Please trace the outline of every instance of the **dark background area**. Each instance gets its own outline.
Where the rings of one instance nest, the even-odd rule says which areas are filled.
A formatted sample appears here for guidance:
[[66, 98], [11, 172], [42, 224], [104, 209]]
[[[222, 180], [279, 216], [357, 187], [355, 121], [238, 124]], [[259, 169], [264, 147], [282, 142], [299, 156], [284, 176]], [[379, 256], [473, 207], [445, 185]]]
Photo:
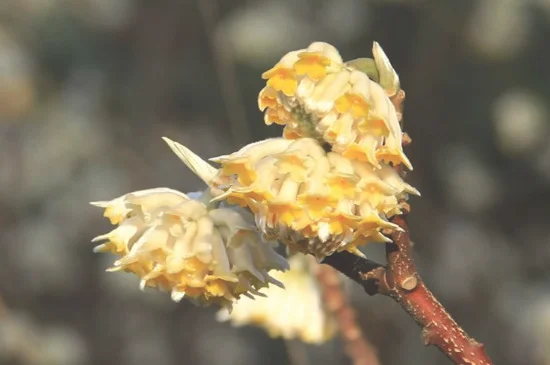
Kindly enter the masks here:
[[[489, 354], [498, 365], [550, 364], [550, 230], [548, 208], [550, 201], [550, 46], [550, 0], [413, 1], [313, 0], [234, 1], [37, 0], [0, 0], [0, 296], [0, 364], [43, 365], [288, 364], [287, 348], [307, 354], [307, 360], [292, 365], [348, 364], [338, 339], [319, 348], [269, 339], [259, 328], [236, 329], [214, 320], [215, 309], [197, 308], [188, 303], [174, 304], [166, 294], [139, 291], [136, 276], [104, 273], [113, 257], [93, 255], [91, 238], [110, 229], [108, 223], [88, 201], [111, 199], [133, 190], [165, 186], [185, 191], [201, 189], [200, 182], [179, 161], [159, 137], [170, 136], [206, 158], [231, 152], [244, 144], [281, 133], [280, 126], [266, 127], [255, 100], [263, 84], [260, 75], [286, 53], [320, 39], [336, 45], [345, 59], [370, 56], [373, 39], [380, 42], [399, 74], [406, 94], [405, 129], [414, 140], [406, 151], [415, 168], [408, 179], [424, 196], [411, 199], [410, 225], [420, 273], [439, 299], [473, 337], [485, 343]], [[352, 283], [347, 286], [367, 337], [378, 347], [383, 364], [442, 364], [447, 360], [434, 349], [422, 346], [419, 329], [397, 305], [384, 297], [367, 297]], [[383, 261], [382, 246], [366, 247], [368, 256]]]

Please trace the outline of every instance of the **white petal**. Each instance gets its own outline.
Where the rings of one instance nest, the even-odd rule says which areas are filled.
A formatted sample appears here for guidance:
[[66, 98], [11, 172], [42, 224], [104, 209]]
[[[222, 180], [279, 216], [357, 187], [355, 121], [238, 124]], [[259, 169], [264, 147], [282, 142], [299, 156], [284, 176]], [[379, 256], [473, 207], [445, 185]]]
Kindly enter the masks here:
[[178, 291], [174, 289], [171, 293], [171, 299], [176, 302], [180, 302], [184, 297], [185, 296], [185, 292], [181, 291]]
[[211, 161], [219, 163], [236, 160], [240, 158], [250, 159], [256, 161], [266, 156], [284, 151], [293, 141], [282, 138], [272, 138], [252, 143], [245, 146], [238, 151], [229, 155], [224, 155], [208, 159]]
[[319, 52], [324, 56], [328, 58], [333, 62], [337, 64], [342, 64], [343, 61], [337, 49], [332, 45], [325, 42], [313, 42], [307, 49], [308, 52]]
[[217, 175], [218, 171], [217, 169], [209, 164], [204, 160], [190, 150], [184, 146], [166, 137], [162, 137], [163, 139], [177, 156], [182, 160], [182, 162], [207, 184], [210, 185], [215, 176]]
[[400, 83], [399, 78], [397, 74], [383, 50], [381, 46], [375, 41], [373, 44], [373, 50], [372, 50], [374, 58], [380, 77], [379, 84], [385, 89], [389, 96], [393, 96], [399, 91], [400, 87]]
[[91, 205], [103, 208], [106, 208], [113, 204], [112, 203], [111, 201], [98, 201], [94, 202], [90, 202]]
[[322, 222], [320, 224], [319, 222], [318, 235], [319, 239], [324, 243], [328, 241], [330, 237], [330, 226], [328, 223]]
[[295, 62], [299, 60], [298, 54], [304, 52], [302, 51], [306, 51], [303, 48], [299, 50], [289, 52], [280, 59], [279, 64], [284, 67], [289, 68], [293, 66]]

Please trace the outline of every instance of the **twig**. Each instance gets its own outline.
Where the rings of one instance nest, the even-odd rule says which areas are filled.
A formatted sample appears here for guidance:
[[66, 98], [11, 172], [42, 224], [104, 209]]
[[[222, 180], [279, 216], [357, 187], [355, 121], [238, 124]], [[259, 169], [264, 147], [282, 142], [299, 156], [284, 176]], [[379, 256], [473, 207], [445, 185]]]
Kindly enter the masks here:
[[[324, 260], [324, 263], [332, 266], [363, 286], [368, 295], [380, 294], [388, 296], [395, 300], [416, 322], [422, 329], [422, 335], [425, 345], [433, 345], [440, 349], [450, 360], [459, 365], [491, 365], [492, 362], [484, 350], [484, 345], [468, 336], [427, 288], [418, 273], [414, 262], [411, 242], [405, 216], [408, 212], [408, 205], [403, 201], [404, 214], [392, 217], [391, 221], [402, 228], [403, 232], [394, 232], [390, 234], [393, 242], [386, 244], [386, 267], [371, 261], [344, 252], [336, 253]], [[401, 91], [391, 98], [397, 110], [400, 121], [402, 116], [402, 107], [405, 96], [405, 92]], [[411, 142], [408, 138], [407, 144]]]
[[317, 269], [317, 277], [322, 289], [324, 302], [327, 308], [334, 316], [338, 324], [339, 330], [346, 347], [346, 351], [348, 355], [352, 360], [354, 365], [380, 365], [375, 348], [365, 337], [361, 329], [357, 323], [355, 312], [350, 306], [342, 289], [341, 281], [336, 270], [326, 265], [319, 265]]
[[386, 252], [388, 263], [387, 267], [347, 253], [335, 253], [322, 263], [328, 264], [360, 284], [369, 295], [380, 294], [388, 296], [398, 302], [402, 307], [422, 328], [422, 336], [425, 344], [436, 346], [451, 360], [456, 364], [465, 365], [489, 365], [493, 363], [485, 352], [483, 345], [467, 335], [463, 329], [456, 323], [445, 309], [427, 288], [417, 272], [412, 256], [412, 246], [409, 238], [408, 229], [404, 216], [396, 216], [391, 220], [400, 226], [405, 231], [392, 234], [393, 243], [386, 245]]
[[361, 283], [368, 294], [373, 295], [378, 292], [378, 282], [373, 278], [364, 278], [363, 273], [373, 272], [376, 270], [384, 269], [383, 265], [368, 259], [358, 256], [346, 251], [344, 251], [327, 256], [323, 261], [323, 263], [331, 266], [335, 269], [343, 273], [354, 281]]

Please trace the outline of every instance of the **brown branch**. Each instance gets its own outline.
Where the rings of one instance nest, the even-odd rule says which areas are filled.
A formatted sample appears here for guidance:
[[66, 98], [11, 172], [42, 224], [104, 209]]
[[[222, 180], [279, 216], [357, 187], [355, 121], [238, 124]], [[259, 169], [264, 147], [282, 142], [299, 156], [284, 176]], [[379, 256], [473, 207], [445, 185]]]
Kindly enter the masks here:
[[371, 260], [364, 258], [358, 256], [346, 251], [342, 251], [331, 255], [327, 257], [323, 260], [323, 263], [328, 265], [341, 272], [353, 280], [363, 285], [363, 287], [370, 296], [378, 293], [378, 281], [376, 277], [372, 275], [368, 278], [364, 278], [364, 273], [373, 273], [377, 270], [385, 270], [384, 266]]
[[392, 218], [392, 222], [400, 226], [405, 232], [397, 232], [391, 235], [393, 243], [386, 245], [386, 254], [388, 262], [388, 267], [385, 273], [385, 279], [382, 283], [388, 286], [383, 290], [388, 292], [390, 297], [397, 301], [422, 328], [422, 336], [425, 344], [437, 346], [450, 360], [457, 364], [467, 364], [488, 365], [493, 363], [484, 351], [484, 346], [470, 337], [466, 333], [454, 320], [441, 304], [428, 289], [418, 274], [413, 260], [411, 243], [407, 224], [404, 216], [396, 216]]
[[337, 322], [341, 336], [344, 342], [348, 356], [352, 359], [354, 365], [380, 365], [376, 350], [372, 344], [366, 339], [361, 329], [357, 323], [355, 311], [351, 307], [343, 290], [338, 272], [329, 266], [323, 265], [318, 265], [316, 274], [322, 289], [324, 302], [327, 308], [333, 315]]
[[[387, 267], [359, 257], [350, 258], [348, 253], [336, 253], [325, 259], [323, 263], [330, 265], [360, 284], [369, 295], [380, 294], [388, 296], [395, 300], [416, 322], [422, 329], [422, 337], [425, 345], [434, 345], [456, 364], [463, 365], [491, 365], [492, 362], [486, 353], [483, 345], [467, 335], [428, 289], [417, 272], [413, 257], [412, 243], [409, 236], [409, 231], [405, 217], [409, 210], [407, 202], [402, 202], [404, 214], [392, 217], [391, 221], [401, 227], [403, 231], [389, 233], [393, 242], [385, 244]], [[398, 118], [401, 123], [405, 92], [401, 90], [394, 95], [390, 96], [398, 114]], [[404, 146], [411, 142], [410, 138], [405, 135]], [[404, 172], [397, 166], [397, 170], [404, 178]]]
[[395, 300], [422, 328], [422, 335], [425, 345], [433, 345], [437, 347], [451, 360], [456, 364], [465, 365], [489, 365], [493, 363], [484, 351], [484, 346], [468, 336], [427, 288], [417, 272], [412, 256], [412, 245], [409, 237], [407, 225], [404, 216], [396, 216], [391, 220], [405, 231], [392, 234], [393, 243], [386, 244], [386, 251], [388, 266], [384, 267], [371, 261], [346, 253], [335, 253], [322, 262], [332, 266], [361, 285], [369, 295], [380, 294], [388, 296]]

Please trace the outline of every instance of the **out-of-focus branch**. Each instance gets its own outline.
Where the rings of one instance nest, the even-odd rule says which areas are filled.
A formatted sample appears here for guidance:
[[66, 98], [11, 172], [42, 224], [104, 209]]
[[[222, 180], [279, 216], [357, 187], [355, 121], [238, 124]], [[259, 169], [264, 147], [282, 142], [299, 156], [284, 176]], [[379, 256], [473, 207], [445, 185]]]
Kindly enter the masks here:
[[240, 96], [237, 78], [235, 74], [235, 66], [231, 54], [227, 48], [229, 44], [216, 38], [216, 30], [217, 2], [213, 0], [199, 0], [198, 3], [200, 12], [203, 19], [205, 30], [213, 57], [226, 110], [230, 120], [230, 129], [234, 143], [239, 146], [248, 143], [250, 139], [250, 134], [246, 119], [246, 114], [244, 104]]
[[343, 290], [338, 272], [329, 266], [323, 265], [319, 265], [317, 269], [317, 277], [322, 289], [325, 307], [333, 314], [337, 322], [341, 336], [344, 342], [348, 356], [352, 359], [354, 365], [380, 365], [375, 348], [365, 337], [361, 329], [357, 323], [355, 311], [351, 307]]
[[7, 309], [3, 300], [1, 296], [0, 299], [0, 318], [4, 317], [7, 313]]
[[[392, 242], [385, 245], [387, 265], [386, 267], [360, 257], [349, 257], [349, 253], [336, 253], [322, 261], [335, 268], [363, 286], [366, 292], [371, 295], [380, 294], [388, 296], [395, 300], [416, 322], [422, 329], [422, 337], [425, 345], [433, 345], [440, 349], [448, 358], [456, 364], [465, 365], [491, 365], [492, 362], [484, 350], [484, 345], [471, 338], [457, 323], [428, 289], [418, 273], [414, 262], [412, 246], [405, 217], [409, 210], [407, 202], [402, 202], [404, 214], [391, 217], [391, 221], [401, 228], [403, 232], [394, 232], [390, 234]], [[399, 120], [401, 121], [403, 104], [405, 97], [405, 92], [401, 90], [390, 97], [397, 111]], [[404, 145], [409, 144], [410, 140], [407, 136], [404, 140]], [[402, 176], [404, 173], [397, 168]]]

